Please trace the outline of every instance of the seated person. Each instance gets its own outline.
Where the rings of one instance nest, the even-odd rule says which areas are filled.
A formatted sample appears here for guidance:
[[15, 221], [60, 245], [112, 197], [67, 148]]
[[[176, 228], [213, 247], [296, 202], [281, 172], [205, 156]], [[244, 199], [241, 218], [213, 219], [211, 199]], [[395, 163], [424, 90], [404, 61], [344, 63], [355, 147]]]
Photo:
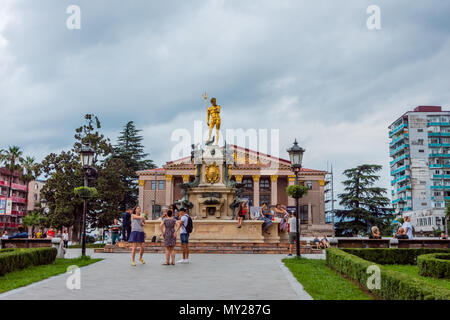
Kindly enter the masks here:
[[444, 234], [446, 233], [442, 232], [441, 235], [440, 239], [442, 240], [446, 240], [449, 238]]
[[314, 240], [313, 241], [313, 245], [318, 249], [320, 248], [321, 242], [318, 237], [319, 236], [315, 236]]
[[8, 239], [8, 232], [5, 230], [3, 233], [2, 237], [0, 238], [3, 239]]
[[324, 236], [324, 237], [320, 242], [320, 244], [321, 248], [325, 249], [329, 247], [329, 245], [328, 240], [326, 236]]
[[13, 235], [9, 237], [8, 238], [8, 239], [23, 238], [28, 238], [28, 233], [24, 231], [23, 227], [19, 227], [18, 230], [18, 232]]
[[373, 226], [371, 229], [372, 233], [369, 235], [369, 239], [381, 239], [381, 234], [378, 227], [377, 226]]
[[397, 234], [396, 233], [396, 238], [399, 239], [409, 239], [409, 238], [405, 232], [404, 228], [400, 227]]

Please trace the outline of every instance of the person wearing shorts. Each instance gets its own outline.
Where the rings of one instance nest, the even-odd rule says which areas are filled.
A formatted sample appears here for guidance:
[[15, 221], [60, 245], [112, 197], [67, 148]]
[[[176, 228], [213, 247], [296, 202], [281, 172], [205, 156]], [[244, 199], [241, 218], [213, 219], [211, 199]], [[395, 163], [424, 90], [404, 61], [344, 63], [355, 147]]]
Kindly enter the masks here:
[[181, 261], [180, 259], [177, 263], [189, 263], [189, 234], [186, 229], [186, 227], [188, 223], [188, 215], [185, 208], [181, 208], [179, 212], [180, 214], [180, 218], [178, 226], [177, 231], [180, 230], [180, 237], [182, 248], [182, 252], [183, 256]]
[[296, 212], [294, 212], [291, 217], [288, 221], [289, 225], [289, 252], [288, 256], [292, 256], [292, 254], [293, 246], [294, 246], [297, 234], [297, 227], [296, 222], [297, 216]]

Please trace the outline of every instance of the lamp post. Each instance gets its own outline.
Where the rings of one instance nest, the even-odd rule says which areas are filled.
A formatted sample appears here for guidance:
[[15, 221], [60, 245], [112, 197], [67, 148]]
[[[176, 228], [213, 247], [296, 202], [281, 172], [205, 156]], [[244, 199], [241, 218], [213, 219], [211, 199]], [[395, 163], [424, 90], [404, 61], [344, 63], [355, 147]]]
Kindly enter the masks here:
[[[95, 153], [93, 149], [86, 145], [82, 145], [80, 153], [81, 155], [81, 160], [84, 176], [84, 187], [88, 187], [88, 179], [90, 176], [93, 169], [92, 166], [94, 162], [94, 155]], [[82, 256], [85, 256], [86, 252], [86, 218], [87, 204], [87, 200], [88, 199], [84, 198], [83, 206], [82, 229]]]
[[[299, 181], [298, 176], [302, 166], [302, 161], [305, 150], [299, 146], [296, 139], [295, 140], [293, 146], [287, 150], [290, 158], [291, 164], [291, 168], [295, 175], [295, 185], [299, 186]], [[297, 215], [296, 220], [296, 227], [297, 231], [296, 236], [296, 253], [297, 257], [301, 257], [300, 250], [300, 222], [299, 199], [300, 198], [296, 197], [296, 211]]]

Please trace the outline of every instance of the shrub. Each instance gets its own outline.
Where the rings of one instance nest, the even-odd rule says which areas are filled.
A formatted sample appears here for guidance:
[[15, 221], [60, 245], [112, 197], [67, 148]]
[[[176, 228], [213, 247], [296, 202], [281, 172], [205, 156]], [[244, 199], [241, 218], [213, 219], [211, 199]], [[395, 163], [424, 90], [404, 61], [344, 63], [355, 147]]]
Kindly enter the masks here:
[[439, 278], [450, 278], [450, 253], [435, 253], [429, 254], [422, 255], [418, 257], [418, 263], [419, 275], [432, 277]]
[[379, 264], [396, 264], [403, 265], [408, 264], [413, 265], [417, 264], [417, 257], [424, 254], [437, 253], [450, 253], [450, 249], [442, 248], [418, 248], [414, 249], [404, 248], [342, 248], [341, 250], [369, 261]]
[[57, 248], [33, 248], [31, 249], [22, 249], [14, 250], [10, 252], [5, 252], [0, 255], [0, 276], [6, 275], [6, 273], [22, 269], [31, 266], [33, 266], [53, 263], [57, 254]]
[[308, 187], [299, 185], [290, 185], [292, 186], [288, 186], [286, 190], [287, 195], [293, 198], [301, 198], [306, 194], [308, 193]]
[[[399, 272], [388, 270], [379, 265], [380, 271], [380, 276], [381, 284], [380, 289], [371, 289], [370, 291], [375, 295], [383, 299], [390, 300], [450, 300], [450, 290], [432, 285], [428, 283]], [[367, 288], [367, 280], [372, 275], [367, 273], [368, 267], [374, 265], [374, 263], [363, 259], [357, 256], [336, 248], [330, 248], [326, 250], [326, 260], [329, 267], [341, 273], [358, 282], [362, 286]]]
[[84, 186], [80, 187], [74, 188], [74, 194], [79, 197], [83, 199], [94, 198], [98, 196], [98, 192], [96, 188], [94, 187], [85, 187]]

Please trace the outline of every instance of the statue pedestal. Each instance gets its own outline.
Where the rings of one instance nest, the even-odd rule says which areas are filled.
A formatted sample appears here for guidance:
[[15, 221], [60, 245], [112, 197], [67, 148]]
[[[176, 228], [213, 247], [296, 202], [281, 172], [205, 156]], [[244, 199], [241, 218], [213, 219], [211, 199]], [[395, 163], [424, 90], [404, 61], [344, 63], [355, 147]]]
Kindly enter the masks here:
[[[263, 221], [257, 220], [248, 220], [243, 222], [241, 228], [237, 228], [237, 220], [203, 220], [195, 219], [193, 222], [193, 233], [191, 233], [189, 240], [193, 242], [231, 242], [240, 243], [244, 242], [255, 243], [278, 243], [288, 237], [283, 233], [280, 238], [278, 231], [279, 221], [274, 221], [269, 229], [270, 235], [262, 233], [262, 227]], [[160, 236], [161, 234], [159, 227], [161, 220], [147, 220], [144, 229], [146, 236], [146, 241], [151, 241], [153, 236]]]

